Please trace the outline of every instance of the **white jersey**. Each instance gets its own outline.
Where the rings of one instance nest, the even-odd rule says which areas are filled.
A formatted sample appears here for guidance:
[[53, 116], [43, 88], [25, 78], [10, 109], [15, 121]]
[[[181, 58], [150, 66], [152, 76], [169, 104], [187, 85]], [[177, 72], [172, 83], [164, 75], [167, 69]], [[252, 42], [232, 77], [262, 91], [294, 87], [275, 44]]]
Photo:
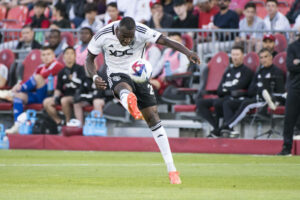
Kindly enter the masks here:
[[108, 76], [112, 73], [123, 73], [128, 74], [128, 70], [130, 66], [130, 64], [139, 59], [144, 57], [145, 46], [147, 42], [155, 43], [162, 34], [140, 23], [136, 23], [136, 27], [135, 36], [133, 41], [130, 45], [126, 46], [122, 46], [119, 41], [116, 35], [115, 30], [119, 23], [119, 21], [109, 24], [98, 31], [94, 36], [88, 45], [88, 49], [91, 54], [98, 55], [102, 50], [105, 57], [105, 61], [108, 67], [107, 72]]

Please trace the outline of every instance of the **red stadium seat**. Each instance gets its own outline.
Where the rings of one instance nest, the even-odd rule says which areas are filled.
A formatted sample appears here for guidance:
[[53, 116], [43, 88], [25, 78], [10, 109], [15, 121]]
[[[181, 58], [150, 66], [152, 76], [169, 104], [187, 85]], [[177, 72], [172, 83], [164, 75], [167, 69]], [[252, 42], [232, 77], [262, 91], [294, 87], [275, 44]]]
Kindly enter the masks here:
[[278, 33], [274, 35], [276, 39], [275, 42], [275, 51], [277, 51], [279, 53], [285, 51], [287, 47], [287, 42], [286, 37], [282, 34]]
[[66, 40], [66, 41], [68, 45], [69, 46], [73, 47], [75, 42], [74, 41], [74, 37], [72, 33], [68, 32], [62, 32], [61, 34], [61, 38]]
[[43, 110], [43, 104], [28, 104], [24, 106], [25, 111], [27, 109], [31, 109], [39, 111]]
[[20, 5], [22, 6], [17, 6], [12, 8], [8, 11], [7, 20], [13, 20], [21, 22], [25, 22], [27, 18], [28, 12], [28, 8], [25, 6]]
[[264, 4], [262, 3], [256, 3], [256, 10], [257, 16], [263, 19], [267, 16], [267, 11]]
[[14, 62], [15, 60], [15, 54], [9, 49], [5, 49], [1, 51], [0, 54], [0, 63], [2, 63], [6, 65], [8, 69], [9, 69]]
[[255, 52], [251, 52], [247, 54], [244, 58], [244, 65], [248, 67], [254, 72], [256, 72], [257, 66], [258, 68], [260, 64], [259, 57]]
[[182, 36], [183, 42], [186, 47], [191, 50], [193, 47], [193, 40], [191, 36], [187, 34], [183, 34]]
[[41, 58], [41, 54], [40, 50], [34, 49], [36, 50], [33, 50], [28, 54], [23, 62], [24, 68], [23, 81], [25, 81], [29, 79], [29, 78], [34, 72], [39, 65], [42, 64]]
[[[5, 31], [4, 34], [4, 40], [5, 42], [13, 40], [18, 40], [20, 38], [21, 34], [21, 32]], [[21, 23], [17, 21], [3, 21], [3, 29], [21, 29], [22, 27], [22, 23]]]
[[1, 5], [0, 6], [0, 21], [4, 20], [6, 17], [7, 12], [7, 8], [5, 6]]
[[278, 8], [279, 12], [280, 12], [284, 15], [286, 15], [289, 10], [290, 10], [290, 6], [289, 6], [288, 2], [282, 1], [280, 2], [278, 2]]
[[13, 103], [5, 102], [1, 102], [0, 105], [0, 111], [8, 111], [12, 110], [13, 105], [11, 104]]
[[[216, 92], [221, 81], [223, 75], [225, 71], [229, 64], [229, 59], [228, 55], [224, 52], [220, 52], [214, 56], [209, 62], [207, 66], [208, 71], [207, 72], [207, 76], [201, 78], [202, 81], [205, 81], [205, 85], [203, 94], [202, 98], [216, 98], [217, 96], [218, 95], [208, 94], [211, 92]], [[197, 106], [193, 105], [176, 105], [173, 107], [175, 112], [194, 112]]]
[[281, 69], [285, 74], [285, 76], [287, 72], [286, 61], [287, 54], [286, 52], [282, 52], [278, 54], [273, 58], [273, 61], [274, 65]]

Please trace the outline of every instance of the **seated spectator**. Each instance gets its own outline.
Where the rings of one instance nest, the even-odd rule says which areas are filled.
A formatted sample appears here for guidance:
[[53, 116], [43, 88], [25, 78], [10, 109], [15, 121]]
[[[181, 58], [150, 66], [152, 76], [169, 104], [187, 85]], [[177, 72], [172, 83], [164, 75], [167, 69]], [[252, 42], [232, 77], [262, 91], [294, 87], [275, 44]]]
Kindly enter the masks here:
[[110, 19], [108, 20], [108, 24], [115, 21], [121, 20], [123, 18], [120, 15], [117, 5], [117, 3], [113, 2], [108, 4], [107, 5], [107, 10], [106, 10], [108, 14]]
[[71, 28], [71, 24], [69, 20], [68, 16], [66, 12], [66, 7], [63, 3], [59, 2], [57, 3], [56, 3], [53, 9], [53, 16], [55, 20], [52, 23], [60, 28]]
[[[240, 100], [244, 99], [245, 94], [243, 94], [239, 91], [247, 89], [251, 81], [253, 74], [251, 70], [243, 64], [244, 56], [244, 51], [243, 47], [239, 46], [234, 46], [231, 51], [232, 63], [233, 63], [224, 73], [221, 81], [218, 87], [217, 93], [219, 98], [213, 99], [196, 99], [197, 111], [197, 115], [199, 115], [207, 121], [213, 128], [209, 136], [212, 137], [214, 136], [217, 137], [221, 136], [220, 133], [219, 119], [223, 117], [225, 113], [223, 113], [223, 102], [229, 99], [234, 100]], [[213, 106], [215, 109], [215, 115], [214, 117], [209, 109]]]
[[6, 85], [8, 78], [8, 70], [7, 68], [4, 64], [0, 63], [0, 88], [2, 88]]
[[44, 108], [51, 118], [55, 121], [57, 125], [64, 125], [65, 123], [58, 115], [57, 111], [55, 107], [57, 105], [61, 105], [65, 117], [66, 123], [70, 121], [72, 113], [72, 109], [74, 100], [74, 96], [77, 88], [79, 88], [83, 81], [85, 76], [85, 72], [83, 67], [78, 65], [75, 63], [76, 59], [76, 55], [75, 50], [71, 47], [69, 47], [64, 50], [63, 56], [65, 67], [58, 73], [57, 84], [53, 97], [49, 97], [44, 100], [43, 103]]
[[37, 1], [34, 5], [34, 9], [33, 7], [34, 12], [34, 16], [32, 17], [28, 17], [25, 23], [26, 25], [30, 25], [33, 28], [45, 28], [45, 29], [49, 27], [50, 25], [50, 21], [44, 16], [44, 12], [47, 6], [45, 2], [41, 1]]
[[[23, 61], [29, 52], [33, 49], [39, 49], [42, 47], [39, 42], [37, 42], [34, 38], [34, 32], [30, 25], [26, 25], [22, 28], [21, 32], [21, 36], [16, 47], [17, 50], [22, 50], [22, 51], [16, 54], [16, 58]], [[12, 65], [9, 79], [9, 85], [13, 85], [18, 81], [22, 80], [23, 74], [23, 67], [22, 62], [16, 62], [16, 63]]]
[[275, 36], [274, 36], [271, 34], [266, 34], [265, 36], [264, 34], [262, 46], [270, 51], [274, 59], [274, 57], [279, 53], [275, 51], [275, 40], [276, 40]]
[[270, 30], [279, 32], [284, 32], [285, 35], [287, 39], [289, 37], [287, 32], [285, 32], [283, 31], [288, 30], [292, 29], [291, 28], [291, 27], [288, 20], [283, 14], [278, 11], [278, 1], [276, 0], [267, 0], [266, 3], [266, 8], [268, 15], [265, 17], [264, 21], [266, 26], [266, 30]]
[[230, 9], [234, 11], [240, 16], [242, 16], [243, 12], [243, 10], [245, 6], [250, 0], [231, 0], [231, 2], [229, 6], [229, 10]]
[[[238, 38], [236, 38], [236, 42], [244, 42], [247, 44], [247, 48], [248, 52], [255, 51], [255, 47], [257, 49], [262, 46], [257, 44], [262, 41], [263, 33], [261, 32], [254, 32], [257, 31], [263, 30], [265, 29], [265, 25], [263, 20], [257, 16], [256, 15], [256, 6], [254, 3], [250, 2], [245, 5], [244, 12], [245, 18], [242, 19], [239, 23], [239, 27], [240, 33]], [[252, 32], [246, 32], [248, 31], [254, 31]]]
[[88, 3], [90, 4], [86, 4], [84, 9], [85, 11], [85, 18], [83, 22], [81, 23], [80, 28], [84, 27], [88, 27], [92, 29], [94, 31], [92, 32], [97, 32], [99, 29], [103, 27], [103, 23], [100, 20], [96, 19], [97, 13], [97, 5], [93, 3]]
[[161, 57], [161, 50], [155, 45], [156, 44], [148, 43], [146, 47], [145, 56], [146, 60], [148, 60], [152, 66], [152, 67], [156, 67]]
[[56, 58], [57, 57], [64, 51], [64, 49], [68, 46], [66, 42], [66, 41], [61, 39], [61, 32], [57, 29], [52, 29], [51, 28], [50, 33], [48, 40], [49, 46], [54, 50]]
[[83, 9], [87, 2], [91, 3], [91, 1], [81, 0], [65, 0], [62, 2], [64, 2], [68, 19], [74, 24], [76, 28], [78, 28], [84, 19], [84, 9]]
[[273, 57], [269, 50], [264, 48], [259, 53], [260, 60], [261, 66], [254, 76], [248, 89], [248, 98], [241, 100], [234, 100], [228, 99], [223, 103], [224, 123], [221, 133], [226, 134], [230, 134], [234, 133], [232, 128], [237, 125], [246, 115], [251, 109], [257, 108], [261, 108], [268, 104], [264, 97], [265, 95], [262, 93], [268, 93], [269, 95], [274, 93], [283, 94], [285, 91], [285, 86], [284, 79], [285, 81], [284, 73], [272, 63]]
[[[213, 21], [214, 25], [213, 28], [216, 29], [238, 29], [239, 23], [239, 17], [236, 12], [233, 11], [229, 9], [230, 0], [219, 0], [219, 6], [220, 10], [219, 13], [216, 14]], [[235, 34], [224, 33], [220, 35], [218, 39], [221, 41], [230, 40], [234, 40], [235, 36]]]
[[173, 17], [177, 15], [176, 14], [173, 8], [174, 7], [173, 4], [174, 3], [173, 0], [161, 0], [161, 2], [163, 6], [163, 11], [164, 13], [172, 15]]
[[79, 90], [76, 94], [75, 96], [74, 111], [75, 117], [80, 121], [83, 126], [84, 122], [84, 116], [83, 109], [84, 107], [92, 105], [94, 110], [95, 110], [99, 111], [102, 115], [103, 111], [103, 107], [105, 104], [105, 90], [99, 90], [97, 89], [95, 84], [92, 79], [93, 78], [86, 77], [81, 85]]
[[80, 45], [79, 44], [76, 48], [76, 63], [79, 65], [84, 66], [88, 51], [87, 48], [88, 45], [93, 36], [93, 32], [91, 28], [86, 27], [82, 27], [84, 28], [81, 28], [79, 33]]
[[[182, 73], [187, 71], [189, 65], [189, 61], [187, 57], [183, 54], [170, 48], [169, 48], [164, 51], [164, 52], [161, 58], [158, 62], [157, 66], [153, 66], [152, 78], [153, 77], [155, 79], [151, 79], [150, 82], [157, 91], [158, 89], [158, 94], [161, 95], [165, 89], [165, 88], [171, 84], [173, 84], [177, 86], [180, 86], [181, 82], [181, 80], [176, 81], [174, 82], [170, 82], [166, 81], [166, 76], [169, 76], [176, 73]], [[180, 43], [182, 43], [181, 33], [169, 33], [169, 35], [170, 39], [174, 40]], [[169, 66], [166, 66], [167, 61], [169, 64]]]
[[197, 28], [198, 26], [198, 21], [197, 17], [196, 17], [190, 13], [188, 13], [187, 8], [186, 1], [184, 0], [174, 0], [173, 2], [174, 10], [177, 16], [175, 17], [173, 22], [172, 24], [172, 28]]
[[47, 46], [42, 48], [41, 57], [43, 64], [39, 65], [33, 75], [26, 82], [17, 84], [9, 91], [1, 91], [0, 98], [8, 100], [13, 102], [14, 119], [15, 123], [11, 128], [6, 130], [6, 134], [17, 133], [20, 125], [17, 121], [17, 117], [23, 112], [23, 104], [42, 103], [44, 99], [47, 95], [47, 84], [46, 84], [48, 76], [51, 74], [55, 77], [63, 67], [63, 65], [55, 60], [55, 55], [53, 49]]
[[172, 26], [173, 18], [171, 15], [163, 12], [163, 7], [160, 0], [153, 0], [151, 1], [150, 2], [150, 6], [152, 15], [150, 21], [147, 22], [147, 25], [151, 28], [169, 28]]
[[[198, 0], [197, 2], [197, 6], [198, 6], [200, 10], [198, 16], [198, 28], [201, 29], [211, 29], [213, 24], [213, 18], [219, 11], [219, 10], [218, 6], [213, 6], [212, 1], [213, 0]], [[200, 39], [201, 42], [205, 41], [209, 41], [208, 37], [208, 33], [199, 33]]]

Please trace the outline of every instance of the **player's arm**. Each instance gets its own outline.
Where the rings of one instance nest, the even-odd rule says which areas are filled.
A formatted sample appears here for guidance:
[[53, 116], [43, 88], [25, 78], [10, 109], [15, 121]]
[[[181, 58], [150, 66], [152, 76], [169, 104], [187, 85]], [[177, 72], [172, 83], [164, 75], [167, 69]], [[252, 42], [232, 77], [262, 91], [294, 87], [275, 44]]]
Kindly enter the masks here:
[[169, 39], [168, 37], [161, 35], [157, 41], [157, 44], [163, 45], [174, 49], [178, 51], [179, 51], [187, 56], [190, 61], [196, 64], [200, 64], [200, 59], [196, 53], [192, 51], [191, 51], [181, 44], [175, 41]]
[[94, 60], [96, 57], [97, 56], [93, 54], [88, 51], [87, 58], [86, 57], [85, 67], [87, 72], [90, 78], [91, 77], [92, 77], [94, 82], [95, 82], [97, 88], [100, 89], [106, 89], [107, 85], [105, 81], [100, 77], [98, 75], [96, 71], [96, 66], [95, 68]]

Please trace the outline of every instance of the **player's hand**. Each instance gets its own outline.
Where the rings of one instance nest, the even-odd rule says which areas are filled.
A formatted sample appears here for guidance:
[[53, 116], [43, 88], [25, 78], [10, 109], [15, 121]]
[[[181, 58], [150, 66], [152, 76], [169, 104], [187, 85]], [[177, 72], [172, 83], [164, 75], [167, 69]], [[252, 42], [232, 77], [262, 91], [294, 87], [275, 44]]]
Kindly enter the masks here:
[[105, 90], [107, 88], [107, 84], [102, 78], [98, 76], [98, 77], [95, 78], [95, 84], [98, 89]]
[[196, 53], [192, 51], [191, 50], [187, 56], [190, 61], [195, 64], [200, 64], [200, 59]]

